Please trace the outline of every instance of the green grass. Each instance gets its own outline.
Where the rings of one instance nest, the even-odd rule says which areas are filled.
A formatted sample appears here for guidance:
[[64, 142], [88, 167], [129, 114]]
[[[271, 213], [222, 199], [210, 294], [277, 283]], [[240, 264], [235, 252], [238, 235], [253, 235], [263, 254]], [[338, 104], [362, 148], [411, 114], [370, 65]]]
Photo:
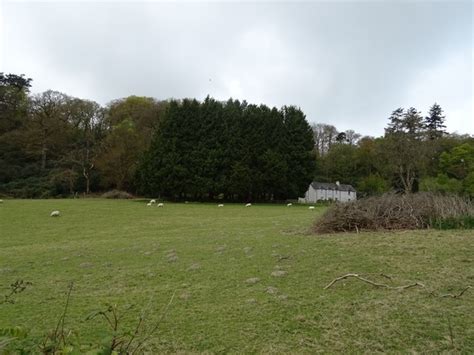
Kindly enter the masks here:
[[[32, 281], [32, 285], [16, 297], [16, 303], [0, 305], [0, 327], [27, 326], [33, 338], [39, 338], [55, 325], [64, 305], [68, 282], [75, 281], [65, 327], [76, 330], [84, 343], [100, 341], [108, 332], [103, 322], [85, 320], [86, 316], [107, 302], [136, 306], [124, 317], [124, 325], [131, 329], [141, 309], [149, 307], [150, 320], [156, 320], [175, 291], [176, 295], [150, 345], [155, 351], [164, 352], [312, 353], [320, 351], [353, 353], [368, 352], [474, 352], [474, 288], [458, 299], [430, 295], [430, 290], [440, 294], [458, 293], [468, 285], [474, 286], [474, 234], [472, 230], [442, 231], [438, 230], [328, 235], [315, 236], [307, 233], [314, 219], [323, 212], [323, 207], [312, 210], [301, 206], [257, 205], [247, 208], [242, 205], [227, 205], [223, 208], [207, 204], [165, 204], [164, 208], [146, 207], [144, 201], [98, 200], [6, 200], [0, 207], [0, 294], [6, 293], [9, 284], [18, 279]], [[390, 285], [402, 285], [417, 281], [426, 285], [426, 289], [414, 288], [401, 291], [376, 288], [354, 279], [343, 280], [327, 290], [322, 289], [334, 278], [353, 272]], [[284, 277], [270, 276], [274, 270], [287, 271]], [[55, 208], [63, 214], [58, 218], [48, 217]], [[253, 277], [261, 279], [255, 285], [244, 282]], [[380, 277], [380, 273], [393, 276], [393, 281]]]

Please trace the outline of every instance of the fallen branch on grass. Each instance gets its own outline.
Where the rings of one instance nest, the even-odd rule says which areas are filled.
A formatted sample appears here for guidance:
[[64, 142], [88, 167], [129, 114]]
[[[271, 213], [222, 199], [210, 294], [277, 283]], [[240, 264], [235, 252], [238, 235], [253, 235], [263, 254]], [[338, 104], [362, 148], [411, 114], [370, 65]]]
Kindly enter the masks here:
[[466, 288], [462, 290], [459, 294], [445, 294], [439, 296], [442, 297], [460, 298], [468, 289], [472, 288], [472, 286], [467, 286]]
[[[350, 278], [355, 278], [359, 280], [369, 284], [375, 287], [379, 287], [394, 290], [402, 290], [414, 287], [420, 287], [425, 288], [425, 285], [419, 282], [416, 282], [411, 284], [400, 286], [392, 286], [385, 284], [377, 282], [372, 281], [357, 274], [353, 273], [351, 273], [338, 277], [331, 281], [328, 285], [323, 288], [327, 289], [331, 287], [339, 281]], [[432, 296], [444, 298], [450, 297], [451, 298], [460, 298], [465, 292], [474, 287], [470, 286], [466, 286], [459, 294], [449, 294], [437, 295], [435, 291], [431, 291], [430, 294]], [[391, 280], [392, 278], [382, 273], [380, 276], [386, 277]]]
[[344, 275], [337, 278], [330, 282], [324, 289], [327, 289], [334, 285], [336, 282], [349, 278], [355, 278], [366, 283], [370, 284], [375, 287], [379, 287], [384, 288], [395, 290], [401, 290], [419, 286], [424, 288], [425, 287], [422, 283], [416, 282], [415, 283], [401, 286], [392, 286], [372, 281], [360, 276], [360, 275], [352, 273], [351, 273]]

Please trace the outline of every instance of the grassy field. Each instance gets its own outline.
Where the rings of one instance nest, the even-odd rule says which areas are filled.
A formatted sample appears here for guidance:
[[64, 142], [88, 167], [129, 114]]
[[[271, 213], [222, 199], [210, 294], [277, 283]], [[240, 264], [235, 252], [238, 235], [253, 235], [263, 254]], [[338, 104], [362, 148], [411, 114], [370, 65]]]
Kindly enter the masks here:
[[[16, 297], [15, 304], [0, 304], [0, 327], [23, 326], [28, 328], [32, 337], [41, 337], [48, 330], [54, 328], [63, 308], [69, 282], [75, 281], [65, 326], [79, 334], [82, 343], [98, 342], [108, 334], [108, 329], [100, 319], [86, 320], [88, 314], [111, 302], [124, 309], [131, 304], [136, 305], [124, 315], [123, 326], [132, 329], [141, 310], [145, 310], [151, 324], [162, 316], [164, 306], [175, 296], [149, 345], [154, 351], [167, 352], [249, 353], [382, 352], [474, 352], [474, 289], [467, 290], [460, 298], [438, 296], [445, 293], [457, 294], [468, 285], [474, 286], [474, 231], [429, 231], [324, 235], [315, 236], [307, 233], [313, 221], [323, 208], [258, 205], [247, 208], [240, 205], [174, 204], [165, 204], [165, 208], [147, 207], [144, 201], [98, 200], [6, 200], [0, 207], [0, 295], [8, 292], [8, 285], [20, 278], [33, 284]], [[395, 286], [418, 282], [427, 286], [400, 290], [377, 288], [355, 279], [344, 280], [324, 289], [331, 280], [346, 273], [358, 273], [372, 280]], [[55, 208], [63, 214], [58, 218], [48, 217]]]

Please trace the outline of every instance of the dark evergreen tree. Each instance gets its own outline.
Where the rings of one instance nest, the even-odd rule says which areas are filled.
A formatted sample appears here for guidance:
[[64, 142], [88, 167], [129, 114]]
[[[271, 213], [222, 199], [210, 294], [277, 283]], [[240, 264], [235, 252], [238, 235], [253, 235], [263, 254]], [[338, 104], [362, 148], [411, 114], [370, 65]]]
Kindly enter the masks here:
[[24, 149], [23, 131], [27, 121], [28, 95], [29, 89], [31, 85], [31, 79], [27, 79], [22, 75], [8, 74], [0, 73], [0, 185], [16, 180], [26, 174], [27, 167], [33, 162]]
[[444, 125], [445, 119], [441, 106], [436, 103], [434, 103], [430, 109], [428, 113], [424, 120], [424, 126], [426, 130], [427, 135], [430, 140], [434, 140], [439, 138], [446, 134], [445, 130], [446, 126]]
[[231, 100], [224, 104], [207, 97], [202, 103], [192, 100], [171, 103], [154, 138], [150, 149], [143, 160], [139, 170], [144, 192], [154, 195], [161, 194], [174, 198], [213, 199], [219, 196], [244, 201], [296, 198], [305, 192], [314, 175], [314, 164], [312, 131], [300, 109], [285, 107], [280, 111], [262, 105], [258, 106]]
[[315, 168], [316, 164], [315, 159], [313, 132], [305, 117], [304, 113], [298, 108], [292, 106], [288, 107], [286, 106], [281, 109], [286, 134], [286, 147], [285, 149], [288, 167], [287, 186], [287, 198], [296, 198], [304, 195], [315, 174]]
[[0, 135], [14, 129], [19, 128], [26, 118], [27, 104], [27, 95], [31, 86], [31, 79], [27, 78], [22, 75], [8, 74], [0, 73]]
[[390, 134], [402, 132], [403, 130], [404, 113], [404, 109], [402, 108], [396, 108], [398, 109], [394, 110], [389, 118], [389, 123], [386, 129], [385, 130], [386, 134]]

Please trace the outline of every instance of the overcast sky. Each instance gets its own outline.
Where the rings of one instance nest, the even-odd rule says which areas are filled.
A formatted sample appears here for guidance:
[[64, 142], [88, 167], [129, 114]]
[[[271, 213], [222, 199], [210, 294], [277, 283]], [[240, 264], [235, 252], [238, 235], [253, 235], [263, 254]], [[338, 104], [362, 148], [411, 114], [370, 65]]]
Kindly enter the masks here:
[[191, 97], [201, 99], [208, 95], [224, 100], [230, 97], [274, 106], [297, 105], [306, 113], [308, 121], [333, 124], [340, 130], [353, 129], [363, 134], [381, 135], [391, 112], [396, 108], [414, 106], [425, 115], [432, 102], [438, 102], [446, 112], [448, 130], [474, 134], [473, 95], [473, 6], [471, 1], [421, 1], [251, 2], [179, 2], [51, 1], [47, 2], [0, 0], [0, 71], [26, 75], [33, 78], [33, 93], [51, 89], [106, 104], [110, 100], [134, 94], [154, 97], [160, 99]]

